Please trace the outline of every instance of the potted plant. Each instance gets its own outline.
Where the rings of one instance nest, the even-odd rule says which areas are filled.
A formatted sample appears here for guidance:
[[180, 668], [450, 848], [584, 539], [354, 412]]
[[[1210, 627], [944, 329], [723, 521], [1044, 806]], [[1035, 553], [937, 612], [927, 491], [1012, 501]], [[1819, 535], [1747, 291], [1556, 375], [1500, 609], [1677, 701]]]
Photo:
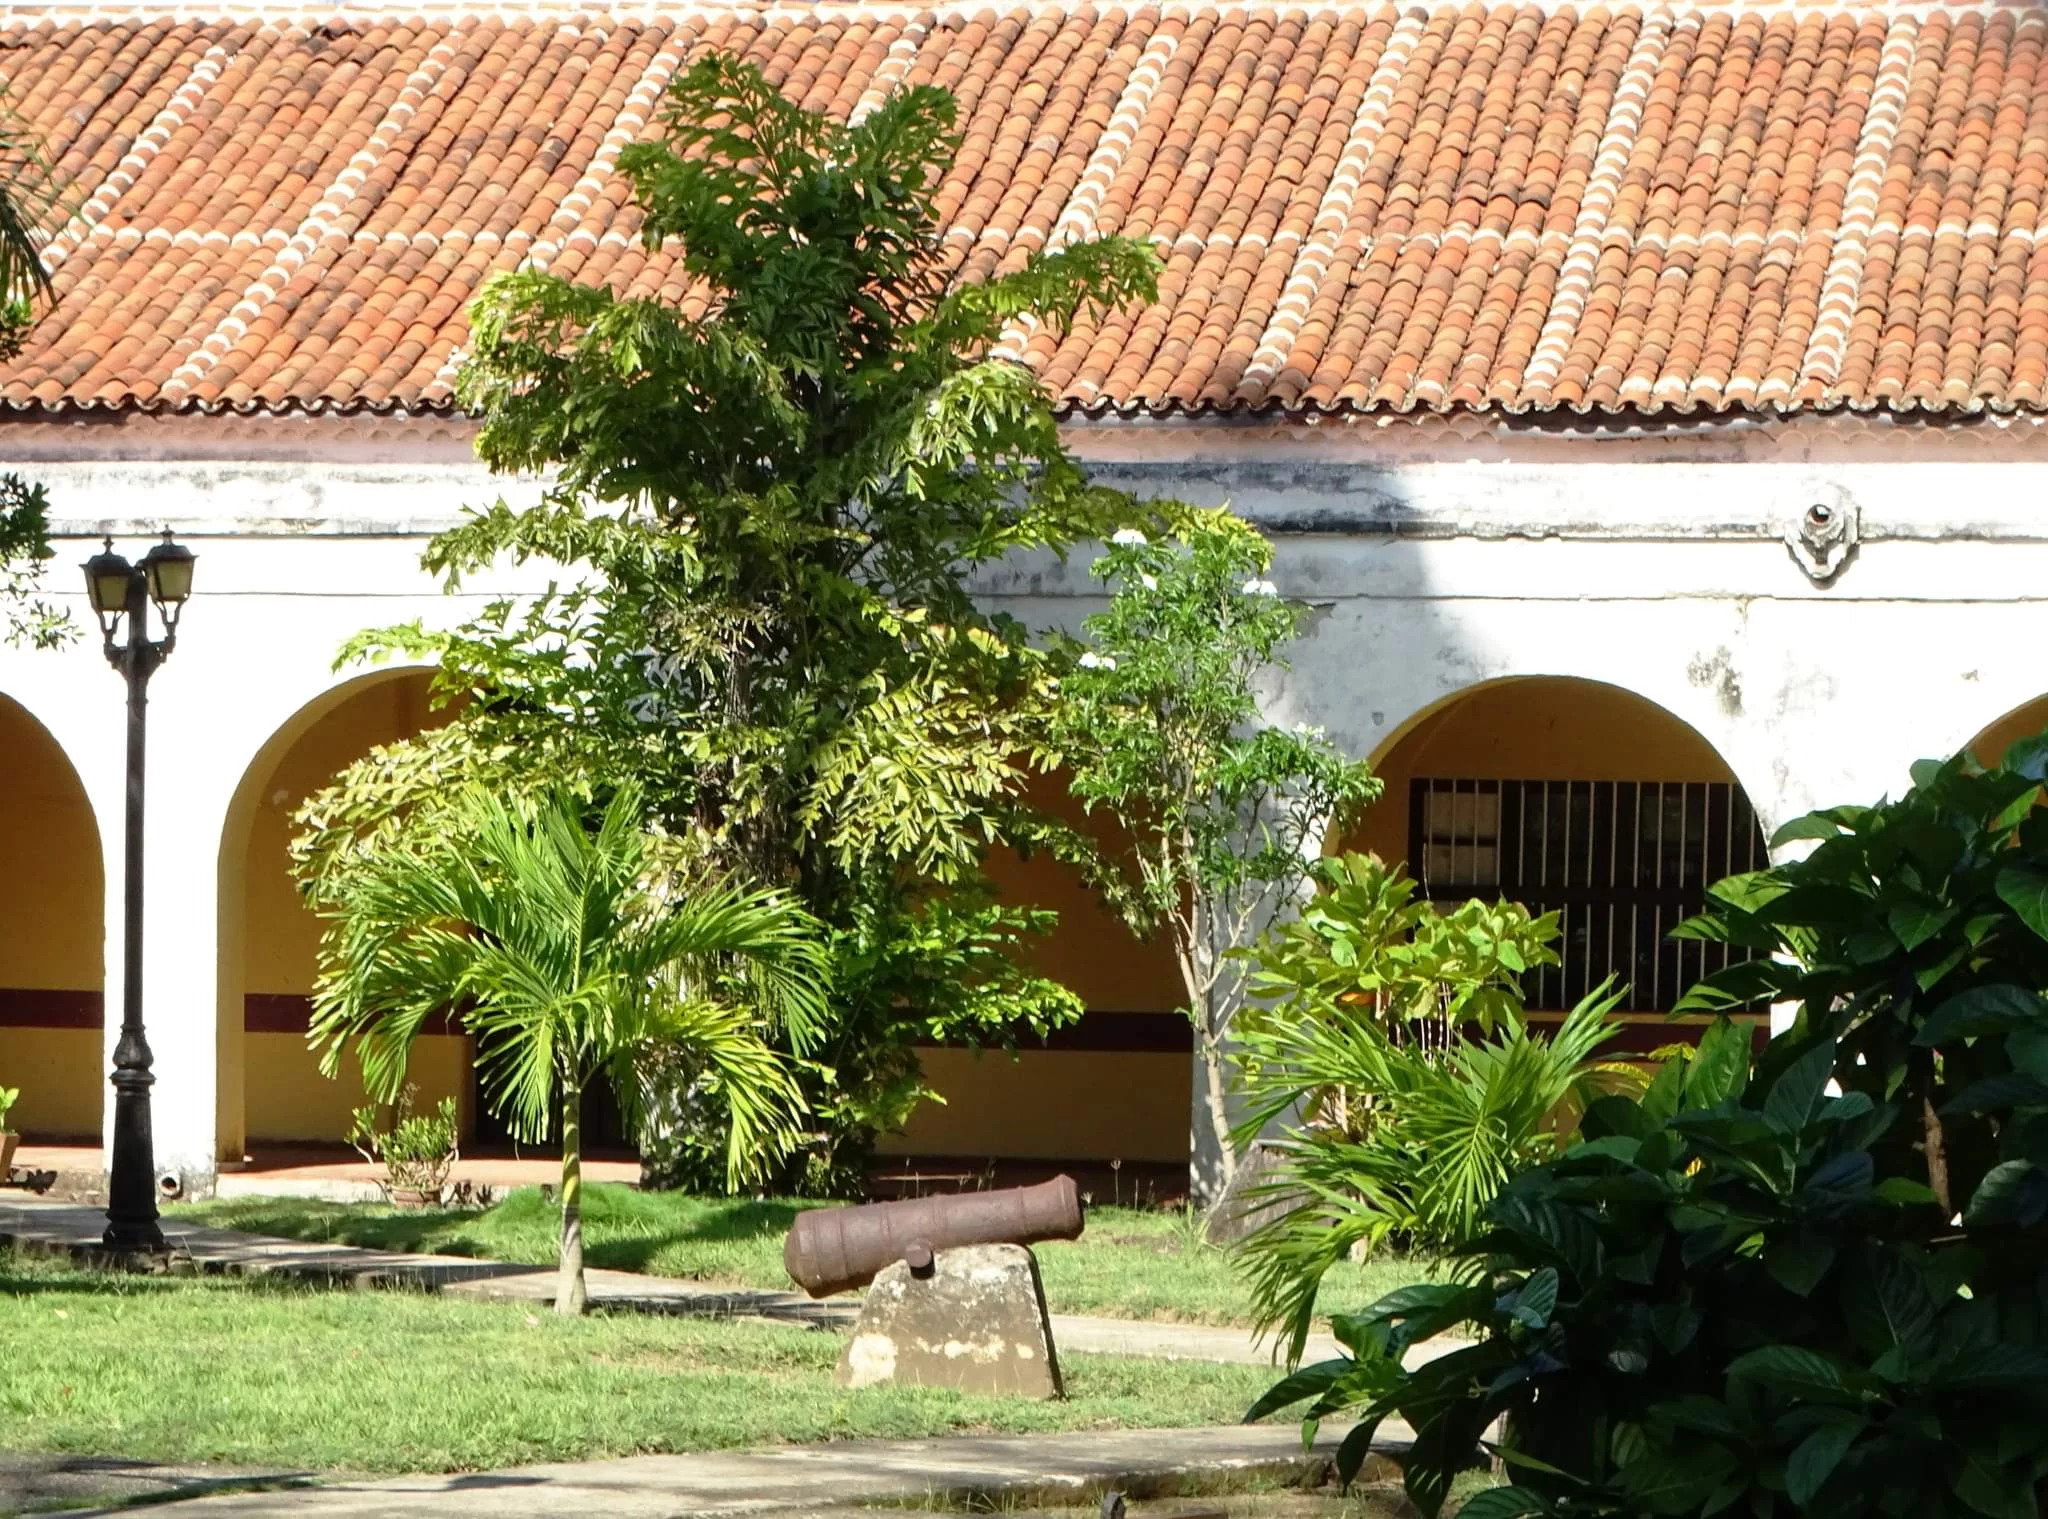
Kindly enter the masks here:
[[19, 1135], [9, 1130], [7, 1126], [8, 1113], [19, 1098], [19, 1088], [0, 1088], [0, 1180], [4, 1180], [11, 1171], [12, 1159], [19, 1141]]
[[380, 1183], [392, 1205], [402, 1208], [436, 1207], [442, 1202], [451, 1169], [459, 1157], [456, 1100], [446, 1097], [431, 1114], [414, 1113], [417, 1087], [407, 1084], [394, 1105], [390, 1130], [379, 1131], [375, 1106], [356, 1109], [347, 1142], [368, 1160], [384, 1167], [385, 1175]]

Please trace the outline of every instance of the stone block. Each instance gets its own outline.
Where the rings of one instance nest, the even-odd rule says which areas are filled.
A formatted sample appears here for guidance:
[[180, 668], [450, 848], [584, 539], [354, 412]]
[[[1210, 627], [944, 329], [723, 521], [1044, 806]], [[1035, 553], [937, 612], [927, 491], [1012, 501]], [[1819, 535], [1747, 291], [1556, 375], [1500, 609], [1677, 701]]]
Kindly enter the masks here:
[[859, 1322], [841, 1358], [836, 1378], [841, 1385], [857, 1388], [881, 1383], [954, 1388], [965, 1392], [1048, 1399], [1064, 1395], [1037, 1263], [1028, 1248], [1000, 1243], [936, 1251], [927, 1274], [916, 1273], [900, 1259], [884, 1269], [870, 1286]]

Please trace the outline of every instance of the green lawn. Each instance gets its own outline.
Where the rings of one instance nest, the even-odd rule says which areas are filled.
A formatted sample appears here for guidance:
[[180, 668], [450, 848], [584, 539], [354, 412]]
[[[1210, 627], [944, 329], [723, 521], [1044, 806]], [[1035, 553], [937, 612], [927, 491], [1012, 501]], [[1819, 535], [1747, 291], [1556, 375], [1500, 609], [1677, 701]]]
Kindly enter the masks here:
[[0, 1442], [17, 1451], [67, 1451], [163, 1461], [388, 1472], [469, 1470], [532, 1462], [840, 1438], [1233, 1422], [1272, 1379], [1270, 1368], [1080, 1356], [1064, 1358], [1069, 1400], [1041, 1404], [893, 1387], [846, 1392], [830, 1380], [841, 1338], [801, 1328], [625, 1315], [566, 1320], [516, 1305], [470, 1303], [405, 1292], [330, 1290], [238, 1279], [114, 1277], [0, 1252]]
[[[1177, 1215], [1104, 1207], [1091, 1209], [1082, 1239], [1035, 1246], [1052, 1311], [1215, 1324], [1246, 1324], [1246, 1293], [1229, 1251], [1201, 1244]], [[590, 1265], [724, 1284], [790, 1289], [782, 1263], [783, 1236], [802, 1202], [712, 1200], [601, 1184], [586, 1193], [586, 1246]], [[292, 1199], [235, 1199], [175, 1208], [173, 1215], [219, 1226], [302, 1239], [546, 1264], [556, 1259], [557, 1212], [536, 1189], [525, 1189], [484, 1212], [398, 1212], [378, 1206], [329, 1204]], [[1341, 1264], [1326, 1277], [1321, 1300], [1326, 1311], [1347, 1311], [1431, 1274], [1431, 1262], [1391, 1256], [1361, 1265]]]

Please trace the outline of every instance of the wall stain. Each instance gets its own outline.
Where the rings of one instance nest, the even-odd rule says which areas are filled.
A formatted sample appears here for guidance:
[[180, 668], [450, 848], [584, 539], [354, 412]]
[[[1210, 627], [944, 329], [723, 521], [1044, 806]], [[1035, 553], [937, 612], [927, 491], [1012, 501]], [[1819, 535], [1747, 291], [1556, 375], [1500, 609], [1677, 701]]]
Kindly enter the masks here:
[[1711, 656], [1703, 655], [1695, 656], [1688, 666], [1688, 677], [1695, 687], [1712, 690], [1723, 713], [1731, 717], [1742, 715], [1743, 696], [1739, 677], [1734, 667], [1731, 652], [1725, 645], [1716, 649]]

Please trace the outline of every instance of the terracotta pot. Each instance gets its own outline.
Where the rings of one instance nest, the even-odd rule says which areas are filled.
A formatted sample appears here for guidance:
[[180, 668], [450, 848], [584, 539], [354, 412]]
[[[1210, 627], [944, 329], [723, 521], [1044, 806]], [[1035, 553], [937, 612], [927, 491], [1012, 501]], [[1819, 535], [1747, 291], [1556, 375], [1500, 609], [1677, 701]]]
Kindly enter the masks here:
[[410, 1188], [391, 1188], [388, 1195], [393, 1206], [400, 1209], [411, 1210], [438, 1207], [442, 1202], [444, 1189], [427, 1190]]
[[19, 1142], [19, 1135], [11, 1132], [0, 1131], [0, 1180], [4, 1180], [10, 1171], [13, 1157]]

